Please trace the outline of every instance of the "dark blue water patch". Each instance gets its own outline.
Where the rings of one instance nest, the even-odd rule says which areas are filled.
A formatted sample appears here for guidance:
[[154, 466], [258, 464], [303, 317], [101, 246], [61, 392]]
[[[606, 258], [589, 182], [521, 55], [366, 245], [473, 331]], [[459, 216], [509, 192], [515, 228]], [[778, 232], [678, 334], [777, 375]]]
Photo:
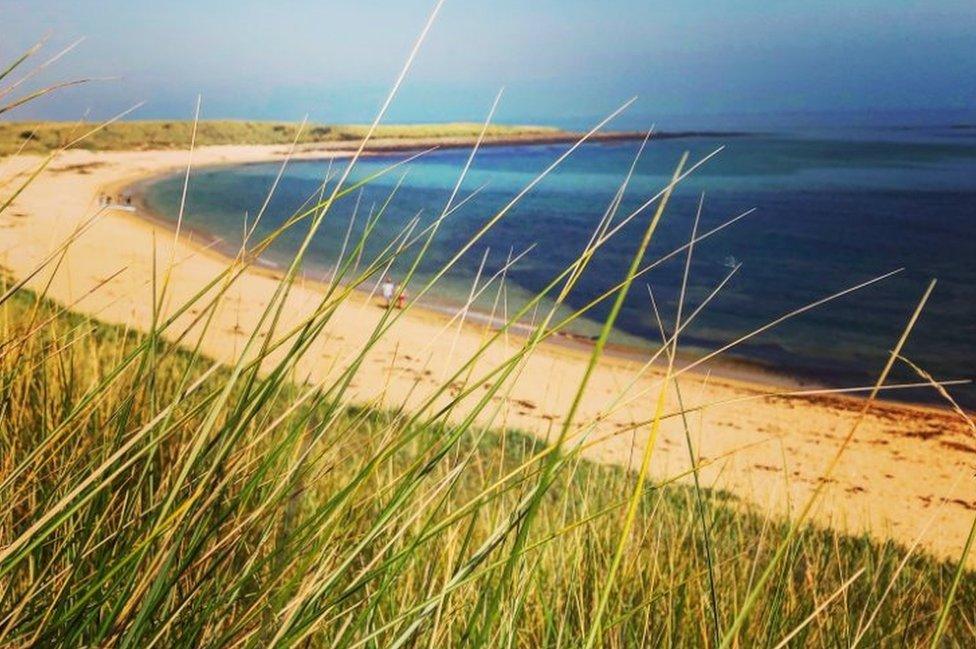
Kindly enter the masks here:
[[[894, 269], [905, 268], [897, 276], [804, 314], [736, 347], [732, 354], [814, 380], [845, 385], [870, 384], [876, 377], [930, 277], [940, 281], [905, 350], [905, 355], [940, 378], [969, 378], [973, 376], [976, 290], [976, 146], [948, 143], [767, 137], [717, 141], [662, 141], [648, 146], [616, 217], [618, 222], [666, 183], [682, 151], [690, 149], [693, 160], [726, 143], [728, 148], [677, 189], [643, 262], [648, 263], [687, 242], [701, 193], [705, 192], [701, 231], [754, 207], [753, 215], [696, 246], [685, 314], [695, 308], [738, 260], [743, 269], [686, 331], [684, 341], [703, 350], [714, 349], [797, 307]], [[487, 250], [486, 275], [499, 270], [508, 256], [535, 244], [534, 250], [508, 273], [509, 280], [529, 294], [540, 290], [577, 257], [611, 201], [639, 143], [585, 145], [484, 236], [456, 265], [441, 293], [450, 300], [465, 294]], [[415, 216], [426, 225], [439, 215], [468, 152], [445, 150], [414, 161], [404, 179], [398, 170], [339, 202], [326, 219], [309, 252], [308, 272], [322, 272], [335, 262], [357, 201], [358, 211], [352, 238], [361, 232], [369, 216], [403, 180], [369, 242], [363, 260], [377, 253]], [[566, 147], [490, 148], [479, 153], [461, 195], [481, 187], [481, 193], [444, 222], [420, 270], [427, 276], [447, 262], [490, 217]], [[245, 220], [252, 224], [278, 169], [276, 165], [255, 165], [195, 173], [188, 198], [187, 223], [239, 243]], [[652, 341], [659, 337], [648, 294], [652, 287], [669, 328], [673, 326], [684, 260], [679, 256], [634, 283], [616, 326], [620, 332]], [[622, 279], [648, 222], [649, 212], [632, 221], [599, 252], [568, 298], [569, 305], [579, 309]], [[317, 190], [327, 165], [307, 162], [291, 164], [259, 224], [257, 236], [270, 232]], [[181, 188], [180, 177], [154, 182], [145, 193], [151, 208], [174, 214]], [[285, 233], [268, 252], [272, 260], [288, 261], [305, 233], [304, 227]], [[353, 173], [354, 180], [384, 168], [397, 156], [364, 160]], [[976, 405], [973, 389], [954, 389], [963, 403]], [[587, 316], [599, 323], [610, 310], [606, 301]], [[933, 399], [929, 390], [897, 394], [901, 398]], [[918, 380], [900, 364], [892, 380]], [[407, 258], [393, 272], [402, 273]], [[489, 295], [480, 306], [490, 308]]]

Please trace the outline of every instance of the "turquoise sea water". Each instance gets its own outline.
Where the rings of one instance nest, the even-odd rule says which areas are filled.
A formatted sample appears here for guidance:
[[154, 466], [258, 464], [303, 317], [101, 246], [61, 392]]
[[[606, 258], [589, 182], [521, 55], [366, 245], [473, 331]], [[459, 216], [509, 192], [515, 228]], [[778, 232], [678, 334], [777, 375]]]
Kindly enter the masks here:
[[[850, 386], [872, 383], [930, 277], [940, 281], [904, 353], [939, 379], [972, 378], [976, 356], [976, 130], [960, 127], [906, 129], [837, 129], [803, 133], [651, 141], [640, 160], [619, 211], [618, 221], [666, 184], [682, 152], [689, 151], [693, 161], [724, 145], [724, 150], [678, 187], [645, 260], [650, 262], [688, 241], [699, 198], [704, 191], [702, 232], [754, 207], [756, 212], [696, 246], [685, 313], [694, 309], [736, 262], [742, 270], [684, 331], [683, 345], [697, 355], [719, 347], [786, 312], [841, 289], [901, 267], [903, 273], [797, 317], [731, 350], [728, 355], [822, 384]], [[432, 296], [436, 302], [463, 302], [484, 259], [483, 278], [499, 270], [510, 255], [535, 246], [508, 274], [507, 292], [497, 302], [494, 288], [485, 292], [477, 308], [514, 308], [578, 256], [611, 200], [639, 148], [639, 142], [584, 145], [528, 195], [462, 259]], [[335, 262], [358, 202], [352, 236], [361, 231], [371, 212], [403, 181], [372, 235], [364, 259], [383, 247], [412, 218], [419, 215], [421, 227], [439, 215], [468, 154], [467, 150], [435, 151], [380, 179], [334, 208], [312, 246], [304, 272], [324, 276]], [[422, 276], [441, 266], [497, 208], [501, 207], [568, 146], [490, 147], [479, 152], [459, 196], [481, 187], [480, 193], [445, 222], [421, 268]], [[191, 177], [185, 222], [220, 237], [229, 249], [239, 245], [246, 217], [252, 223], [279, 169], [275, 163], [196, 171]], [[618, 341], [649, 346], [659, 337], [646, 287], [652, 287], [667, 323], [672, 327], [684, 258], [680, 255], [637, 281], [618, 320]], [[579, 308], [623, 277], [650, 213], [623, 228], [598, 254], [568, 301]], [[328, 168], [325, 162], [296, 162], [289, 165], [258, 228], [258, 236], [271, 230], [316, 192]], [[161, 215], [175, 216], [182, 185], [182, 175], [150, 182], [141, 189], [148, 206]], [[272, 261], [287, 261], [305, 232], [300, 228], [283, 236], [267, 256]], [[351, 175], [354, 181], [405, 157], [405, 153], [362, 160]], [[573, 331], [592, 336], [609, 307], [603, 304]], [[888, 393], [896, 399], [934, 400], [930, 389]], [[951, 389], [965, 405], [976, 406], [976, 390], [967, 387]], [[899, 367], [892, 380], [915, 380], [911, 372]]]

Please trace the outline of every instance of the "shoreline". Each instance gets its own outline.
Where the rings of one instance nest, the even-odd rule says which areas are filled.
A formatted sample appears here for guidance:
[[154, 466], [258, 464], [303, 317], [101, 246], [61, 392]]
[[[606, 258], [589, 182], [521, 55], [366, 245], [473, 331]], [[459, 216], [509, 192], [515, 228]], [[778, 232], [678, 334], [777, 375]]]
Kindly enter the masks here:
[[[778, 368], [762, 361], [733, 355], [709, 361], [711, 375], [757, 388], [798, 391], [830, 389], [831, 377], [806, 375], [796, 368]], [[147, 221], [175, 234], [175, 223], [168, 217], [151, 208], [146, 201], [145, 186], [179, 173], [171, 170], [109, 185], [105, 189], [107, 195], [129, 194], [138, 212], [130, 218]], [[226, 240], [215, 233], [200, 227], [182, 224], [183, 232], [191, 234], [191, 244], [226, 263], [233, 261], [234, 257]], [[605, 357], [640, 363], [648, 361], [652, 355], [655, 343], [648, 341], [648, 349], [609, 340], [604, 350]], [[431, 293], [412, 308], [450, 319], [463, 305]], [[590, 337], [567, 330], [558, 333], [542, 344], [588, 352], [592, 351], [594, 342]], [[942, 403], [888, 398], [881, 394], [877, 402], [887, 405], [901, 406], [910, 411], [919, 410], [940, 413], [950, 412], [952, 408]], [[481, 325], [496, 329], [504, 323], [503, 319], [473, 308], [468, 310], [466, 326], [477, 326], [470, 320], [479, 321]], [[395, 153], [417, 153], [428, 147], [403, 143], [402, 147], [369, 149], [363, 153], [363, 157], [380, 157]], [[272, 278], [280, 280], [284, 276], [279, 264], [259, 256], [251, 265]], [[679, 349], [675, 364], [691, 363], [702, 358], [698, 353]], [[644, 136], [629, 132], [608, 133], [601, 141], [633, 140]], [[509, 137], [488, 146], [523, 146], [544, 145], [551, 142], [513, 142]], [[276, 159], [243, 163], [224, 163], [202, 166], [198, 169], [266, 164]], [[510, 328], [515, 335], [524, 340], [532, 325], [520, 322]], [[312, 279], [302, 275], [303, 284], [325, 290], [328, 286], [326, 279]], [[840, 393], [831, 397], [859, 403], [866, 399], [861, 393], [846, 394]], [[317, 149], [302, 149], [302, 160], [315, 161]], [[353, 289], [363, 298], [375, 292], [362, 285]], [[667, 364], [660, 358], [654, 363], [662, 368]], [[192, 237], [196, 237], [210, 243], [202, 245]], [[687, 137], [684, 133], [671, 137]], [[322, 152], [335, 153], [335, 149]]]
[[[782, 391], [813, 391], [830, 389], [826, 381], [805, 378], [777, 370], [760, 362], [733, 356], [733, 359], [712, 359], [708, 374], [752, 390], [776, 389]], [[99, 190], [107, 194], [130, 193], [134, 204], [142, 212], [122, 214], [125, 218], [163, 228], [175, 235], [175, 224], [167, 217], [149, 208], [142, 191], [134, 188], [171, 176], [179, 171], [171, 169], [108, 184]], [[911, 413], [919, 412], [945, 415], [953, 412], [949, 406], [935, 403], [889, 399], [879, 396], [873, 407]], [[210, 241], [207, 245], [189, 238], [187, 244], [225, 264], [234, 260], [233, 255], [221, 251], [215, 244], [227, 242], [212, 232], [184, 224], [182, 239], [187, 232]], [[643, 363], [650, 359], [650, 353], [635, 347], [608, 341], [600, 362], [616, 360], [626, 363]], [[593, 340], [564, 331], [543, 342], [542, 346], [553, 347], [588, 356], [593, 348]], [[318, 161], [351, 157], [351, 149], [296, 148], [294, 161]], [[453, 317], [452, 306], [457, 311], [462, 305], [443, 301], [440, 308], [421, 301], [410, 310], [447, 321]], [[396, 148], [370, 147], [362, 153], [362, 157], [379, 157], [395, 153], [416, 153], [430, 147], [413, 142], [404, 142]], [[839, 402], [857, 408], [866, 401], [866, 389], [861, 393], [837, 393], [815, 397], [792, 396]], [[279, 281], [284, 276], [281, 266], [272, 261], [259, 257], [248, 268]], [[564, 143], [571, 140], [559, 139], [541, 142], [517, 142], [508, 136], [491, 143], [485, 142], [481, 146], [527, 146]], [[195, 170], [265, 164], [282, 161], [278, 157], [241, 163], [225, 162], [195, 166]], [[469, 321], [483, 315], [482, 325], [496, 329], [495, 322], [488, 322], [490, 315], [470, 308], [464, 327], [474, 330], [479, 326]], [[631, 141], [644, 137], [636, 132], [605, 133], [598, 141]], [[325, 280], [307, 278], [303, 273], [300, 279], [301, 284], [323, 291], [329, 286]], [[530, 325], [519, 322], [510, 327], [511, 335], [525, 341]], [[353, 292], [362, 299], [368, 299], [372, 292], [363, 287], [354, 287]], [[676, 360], [694, 361], [700, 357], [679, 350]], [[470, 140], [463, 143], [445, 145], [440, 148], [472, 146]], [[653, 365], [661, 369], [667, 364], [658, 358]], [[968, 414], [976, 416], [976, 412], [964, 408]], [[682, 133], [672, 137], [686, 137]]]
[[[712, 375], [754, 386], [793, 390], [826, 388], [826, 385], [779, 371], [761, 362], [734, 356], [726, 359], [714, 359]], [[123, 194], [131, 196], [136, 212], [129, 214], [130, 218], [146, 221], [171, 233], [176, 234], [176, 225], [172, 219], [151, 208], [147, 203], [144, 190], [145, 185], [171, 176], [175, 172], [166, 172], [123, 183], [110, 185], [103, 188], [106, 194]], [[188, 237], [188, 243], [226, 263], [234, 262], [231, 246], [222, 236], [198, 226], [183, 224], [181, 236]], [[630, 362], [643, 363], [652, 359], [654, 343], [648, 342], [648, 349], [609, 340], [604, 349], [604, 356]], [[465, 306], [432, 292], [410, 309], [449, 319]], [[564, 329], [541, 344], [590, 353], [594, 346], [593, 338]], [[495, 331], [505, 324], [504, 319], [471, 307], [466, 314], [465, 327], [474, 328], [485, 326]], [[253, 268], [276, 280], [282, 279], [285, 273], [279, 264], [263, 257], [258, 257], [251, 262]], [[531, 324], [522, 321], [511, 324], [510, 330], [514, 336], [524, 340], [532, 329]], [[303, 274], [301, 280], [303, 284], [324, 291], [330, 286], [327, 278], [315, 279]], [[691, 363], [702, 357], [690, 351], [679, 350], [675, 361]], [[890, 401], [911, 408], [931, 408], [936, 411], [945, 410], [932, 404], [901, 401]], [[364, 285], [352, 288], [361, 298], [366, 298], [375, 292]], [[654, 364], [663, 368], [666, 364], [660, 357]], [[850, 399], [860, 400], [856, 395]]]
[[[921, 545], [936, 556], [950, 558], [958, 553], [976, 507], [976, 485], [957, 477], [976, 468], [976, 442], [965, 424], [944, 409], [886, 401], [873, 404], [834, 475], [812, 519], [847, 532], [912, 544], [929, 517], [938, 532], [925, 536]], [[702, 485], [730, 492], [744, 504], [778, 516], [789, 511], [789, 503], [801, 502], [819, 486], [821, 474], [862, 409], [865, 399], [848, 395], [780, 396], [763, 384], [696, 371], [682, 378], [700, 465]], [[172, 305], [183, 303], [226, 266], [227, 258], [197, 236], [173, 238], [172, 229], [134, 214], [112, 211], [101, 214], [66, 254], [56, 274], [41, 273], [28, 282], [28, 288], [47, 288], [49, 298], [103, 321], [144, 330], [152, 320], [152, 259], [174, 260], [170, 285]], [[63, 155], [0, 216], [0, 263], [16, 278], [27, 277], [40, 259], [97, 210], [97, 195], [186, 167], [186, 151], [68, 152]], [[446, 328], [449, 316], [432, 309], [410, 309], [375, 347], [354, 377], [350, 402], [411, 409], [459, 362], [477, 351], [490, 327], [482, 323]], [[642, 368], [637, 360], [609, 355], [596, 366], [580, 403], [573, 431], [586, 432], [592, 444], [583, 455], [593, 461], [630, 467], [650, 439], [647, 420], [665, 375], [660, 367]], [[545, 439], [567, 412], [587, 363], [591, 346], [572, 340], [569, 344], [542, 344], [506, 385], [492, 420], [478, 423], [501, 429], [518, 429]], [[251, 267], [225, 296], [201, 342], [201, 352], [219, 362], [233, 362], [241, 348], [242, 332], [256, 326], [263, 305], [275, 291], [274, 269]], [[355, 292], [337, 311], [296, 371], [314, 381], [329, 379], [363, 343], [385, 310]], [[688, 471], [688, 452], [680, 417], [668, 416], [656, 439], [651, 473], [656, 481]], [[194, 167], [282, 160], [287, 146], [207, 146], [194, 152]], [[299, 278], [290, 294], [283, 331], [309, 313], [321, 296], [321, 287]], [[490, 346], [472, 372], [477, 378], [519, 348], [514, 334]], [[0, 166], [0, 181], [26, 175], [39, 158], [24, 156]], [[187, 312], [164, 334], [172, 339], [194, 332], [195, 314]], [[667, 413], [676, 412], [675, 394], [667, 390]], [[301, 152], [296, 159], [323, 155]]]

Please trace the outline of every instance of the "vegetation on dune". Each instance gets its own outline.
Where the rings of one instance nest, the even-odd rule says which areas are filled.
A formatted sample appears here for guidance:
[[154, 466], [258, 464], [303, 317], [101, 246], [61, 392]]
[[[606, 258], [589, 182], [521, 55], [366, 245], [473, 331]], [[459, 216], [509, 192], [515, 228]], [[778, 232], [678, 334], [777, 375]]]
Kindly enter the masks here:
[[[119, 121], [106, 126], [73, 147], [91, 150], [113, 150], [185, 148], [189, 146], [194, 125], [193, 120], [183, 121]], [[237, 144], [291, 144], [299, 130], [299, 124], [257, 121], [215, 120], [198, 122], [196, 141], [199, 146]], [[55, 150], [72, 141], [94, 125], [90, 123], [62, 122], [0, 122], [0, 155], [20, 151], [36, 153]], [[444, 123], [440, 124], [398, 125], [380, 126], [374, 134], [373, 140], [436, 139], [475, 139], [481, 131], [481, 125], [470, 123]], [[364, 125], [311, 125], [304, 126], [298, 144], [358, 144], [369, 127]], [[487, 132], [488, 137], [552, 136], [562, 133], [558, 129], [542, 126], [492, 125]]]
[[[287, 373], [233, 386], [225, 406], [213, 410], [234, 372], [148, 336], [91, 321], [20, 290], [0, 310], [3, 480], [0, 636], [2, 646], [150, 646], [289, 646], [307, 638], [315, 646], [392, 646], [399, 638], [414, 646], [574, 646], [587, 631], [621, 532], [621, 511], [635, 478], [624, 470], [572, 459], [548, 488], [509, 583], [498, 581], [512, 545], [504, 539], [492, 546], [499, 529], [507, 529], [538, 472], [543, 443], [515, 432], [463, 431], [439, 421], [411, 421], [406, 414], [371, 408], [340, 408], [324, 390], [311, 392], [288, 381]], [[803, 625], [791, 646], [848, 646], [860, 635], [861, 646], [912, 646], [929, 638], [954, 567], [915, 555], [900, 569], [905, 548], [807, 527], [789, 546], [787, 559], [762, 591], [762, 607], [738, 636], [742, 646], [772, 646]], [[607, 606], [604, 646], [710, 645], [708, 566], [696, 521], [696, 492], [690, 487], [661, 484], [648, 486]], [[721, 492], [705, 492], [705, 511], [712, 536], [720, 625], [726, 628], [759, 571], [787, 534], [786, 525], [749, 510]], [[967, 646], [976, 623], [976, 576], [965, 576], [947, 633], [948, 646]], [[856, 574], [857, 579], [809, 624], [803, 622]], [[505, 592], [490, 619], [490, 592]]]
[[[536, 345], [586, 311], [558, 321], [555, 309], [539, 315], [537, 329], [484, 377], [477, 352], [434, 389], [423, 406], [411, 410], [352, 403], [349, 386], [375, 344], [407, 310], [387, 309], [365, 347], [323, 384], [308, 384], [297, 364], [354, 288], [373, 281], [396, 259], [415, 270], [441, 221], [412, 222], [373, 259], [360, 259], [370, 226], [337, 263], [337, 278], [299, 326], [282, 331], [281, 317], [306, 246], [299, 250], [235, 363], [224, 367], [200, 355], [199, 345], [230, 286], [245, 277], [247, 266], [287, 228], [302, 228], [305, 243], [315, 236], [333, 204], [358, 189], [346, 183], [353, 160], [339, 178], [326, 181], [303, 210], [220, 272], [188, 303], [168, 305], [166, 263], [141, 294], [152, 300], [154, 317], [145, 333], [97, 323], [46, 299], [43, 280], [61, 269], [72, 239], [61, 242], [33, 273], [39, 294], [25, 290], [27, 279], [4, 277], [0, 286], [0, 646], [245, 647], [783, 646], [971, 646], [976, 628], [976, 576], [893, 545], [761, 515], [720, 492], [650, 479], [648, 449], [636, 473], [581, 460], [574, 423], [589, 432], [598, 423], [567, 420], [544, 444], [514, 431], [492, 430], [507, 385]], [[673, 188], [697, 162], [631, 215], [615, 214], [627, 180], [580, 255], [507, 322], [509, 327], [548, 296], [560, 304], [618, 224], [655, 210], [623, 281], [602, 299], [618, 300], [643, 270], [643, 255]], [[534, 185], [533, 181], [459, 246], [457, 260]], [[403, 282], [421, 295], [452, 267], [450, 262], [422, 287]], [[175, 330], [180, 313], [197, 318], [188, 330]], [[612, 314], [589, 363], [597, 364]], [[538, 179], [572, 153], [571, 146]], [[660, 397], [651, 432], [662, 417]], [[449, 214], [455, 194], [439, 214]], [[383, 218], [384, 204], [369, 219]]]

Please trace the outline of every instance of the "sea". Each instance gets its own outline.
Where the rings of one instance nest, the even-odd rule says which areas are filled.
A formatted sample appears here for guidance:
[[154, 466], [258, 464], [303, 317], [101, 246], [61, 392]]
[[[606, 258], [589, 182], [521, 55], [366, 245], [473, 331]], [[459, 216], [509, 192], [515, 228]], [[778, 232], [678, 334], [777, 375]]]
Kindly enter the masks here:
[[[674, 138], [651, 138], [641, 153], [641, 140], [583, 144], [517, 202], [496, 224], [468, 245], [483, 226], [569, 148], [569, 144], [485, 147], [478, 151], [453, 203], [462, 204], [442, 221], [407, 291], [414, 293], [461, 250], [468, 248], [423, 299], [430, 307], [453, 311], [475, 295], [471, 317], [510, 317], [579, 257], [609, 209], [618, 225], [667, 185], [683, 153], [691, 164], [715, 154], [677, 185], [641, 262], [642, 267], [667, 258], [633, 282], [611, 336], [616, 349], [649, 354], [675, 327], [688, 251], [672, 254], [688, 243], [700, 207], [699, 235], [745, 213], [745, 217], [695, 243], [691, 257], [679, 341], [682, 363], [693, 362], [802, 307], [892, 271], [896, 274], [786, 319], [722, 352], [703, 367], [739, 368], [816, 387], [856, 387], [873, 385], [931, 279], [938, 281], [901, 354], [938, 380], [972, 380], [976, 359], [976, 125], [948, 124], [789, 128]], [[333, 205], [312, 242], [301, 272], [309, 278], [329, 279], [341, 255], [359, 271], [411, 226], [416, 236], [442, 215], [470, 153], [468, 149], [434, 150], [382, 174], [411, 154], [393, 153], [364, 158], [352, 169], [347, 185], [381, 174]], [[184, 223], [228, 253], [239, 249], [245, 229], [257, 225], [252, 241], [261, 239], [318, 196], [327, 175], [341, 173], [346, 161], [291, 161], [279, 178], [280, 162], [197, 169], [190, 175]], [[593, 301], [624, 279], [657, 204], [638, 213], [598, 250], [558, 311], [557, 320], [592, 305], [566, 328], [576, 342], [598, 335], [613, 300]], [[147, 181], [137, 188], [143, 204], [163, 219], [176, 218], [183, 188], [182, 173]], [[263, 255], [266, 264], [285, 266], [305, 236], [307, 221], [285, 231]], [[883, 391], [884, 398], [926, 403], [945, 402], [935, 389]], [[924, 381], [906, 362], [897, 362], [888, 383]], [[965, 408], [976, 409], [976, 389], [965, 385], [947, 388]], [[388, 272], [400, 280], [422, 244], [409, 247]], [[539, 320], [552, 303], [548, 298], [522, 316], [526, 323]], [[634, 170], [616, 209], [611, 208], [632, 165]], [[367, 227], [372, 227], [362, 251], [354, 245]], [[371, 290], [381, 277], [376, 273], [362, 288]]]

